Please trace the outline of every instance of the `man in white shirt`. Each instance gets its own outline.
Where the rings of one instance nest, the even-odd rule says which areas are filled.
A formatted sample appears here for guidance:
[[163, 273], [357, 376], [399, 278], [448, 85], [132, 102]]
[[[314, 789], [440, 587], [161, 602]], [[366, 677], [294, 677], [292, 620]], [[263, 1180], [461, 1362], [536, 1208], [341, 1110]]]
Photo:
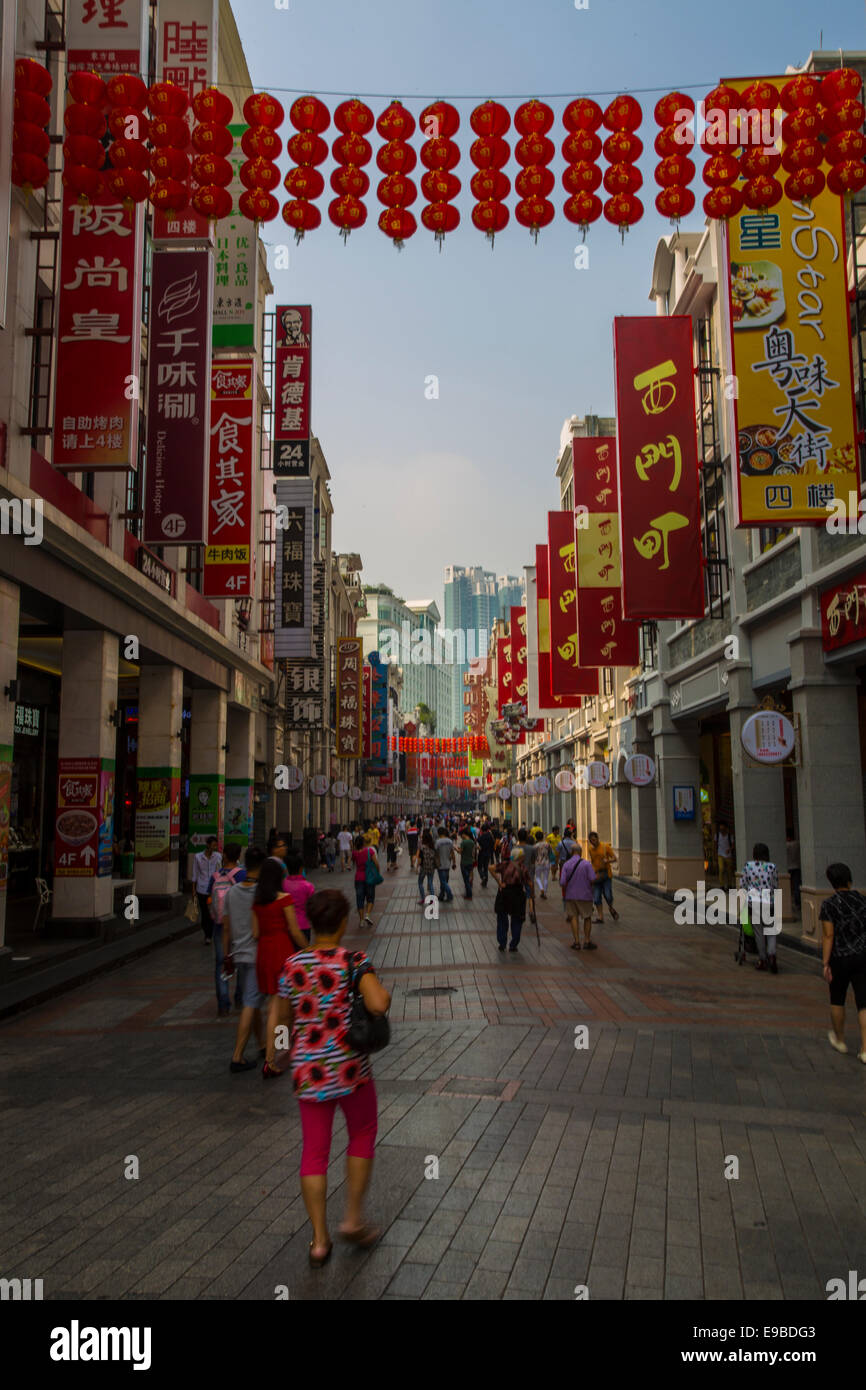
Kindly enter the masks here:
[[339, 832], [337, 838], [341, 859], [341, 871], [345, 871], [351, 868], [351, 854], [353, 843], [351, 834], [347, 828], [343, 827]]
[[440, 826], [439, 835], [435, 843], [435, 847], [440, 885], [440, 901], [447, 902], [453, 900], [453, 893], [449, 885], [450, 869], [456, 867], [456, 859], [453, 841], [447, 836], [445, 826]]
[[193, 884], [200, 910], [200, 919], [206, 945], [212, 942], [214, 930], [214, 924], [208, 905], [210, 886], [214, 875], [222, 866], [222, 857], [217, 849], [218, 841], [216, 836], [209, 836], [206, 842], [204, 850], [196, 854], [193, 861]]

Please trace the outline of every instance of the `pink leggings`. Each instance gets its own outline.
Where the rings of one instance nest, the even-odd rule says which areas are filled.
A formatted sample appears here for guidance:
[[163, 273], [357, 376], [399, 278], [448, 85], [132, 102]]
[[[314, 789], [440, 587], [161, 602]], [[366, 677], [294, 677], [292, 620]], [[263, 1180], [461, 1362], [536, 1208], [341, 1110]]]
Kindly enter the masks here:
[[334, 1116], [337, 1105], [342, 1109], [350, 1136], [346, 1156], [373, 1159], [377, 1127], [377, 1097], [373, 1080], [360, 1085], [353, 1093], [328, 1101], [299, 1101], [302, 1128], [303, 1146], [300, 1173], [301, 1177], [326, 1174], [329, 1160]]

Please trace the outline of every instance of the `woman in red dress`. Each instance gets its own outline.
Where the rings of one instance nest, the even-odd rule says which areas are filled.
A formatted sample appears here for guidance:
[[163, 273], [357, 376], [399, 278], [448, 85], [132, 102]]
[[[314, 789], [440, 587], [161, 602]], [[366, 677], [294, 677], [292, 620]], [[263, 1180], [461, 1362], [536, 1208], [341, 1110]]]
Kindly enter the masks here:
[[253, 935], [257, 942], [257, 978], [260, 992], [268, 998], [266, 1053], [262, 1074], [264, 1080], [280, 1076], [283, 1070], [275, 1066], [277, 1017], [279, 1000], [278, 983], [287, 959], [296, 951], [307, 949], [307, 942], [298, 925], [291, 897], [281, 889], [286, 870], [281, 862], [273, 858], [265, 861], [260, 872], [253, 904]]

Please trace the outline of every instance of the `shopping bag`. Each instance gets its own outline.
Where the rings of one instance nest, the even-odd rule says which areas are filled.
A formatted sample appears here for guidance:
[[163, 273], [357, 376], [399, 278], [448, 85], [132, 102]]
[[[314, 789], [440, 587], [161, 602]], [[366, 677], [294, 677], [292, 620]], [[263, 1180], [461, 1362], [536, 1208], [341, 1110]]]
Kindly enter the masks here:
[[184, 915], [190, 922], [198, 925], [200, 921], [199, 903], [196, 897], [192, 896], [189, 901], [185, 910]]

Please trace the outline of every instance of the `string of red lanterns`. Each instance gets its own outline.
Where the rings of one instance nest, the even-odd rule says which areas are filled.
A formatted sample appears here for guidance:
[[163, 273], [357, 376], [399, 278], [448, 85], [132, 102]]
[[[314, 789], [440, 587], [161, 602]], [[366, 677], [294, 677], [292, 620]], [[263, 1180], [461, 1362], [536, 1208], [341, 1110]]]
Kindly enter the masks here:
[[735, 155], [737, 136], [731, 128], [733, 120], [729, 114], [739, 106], [740, 98], [736, 90], [721, 82], [705, 99], [705, 110], [715, 112], [727, 123], [724, 131], [718, 131], [718, 123], [704, 131], [701, 138], [701, 149], [707, 156], [701, 176], [711, 191], [703, 199], [703, 212], [712, 219], [724, 221], [740, 212], [743, 204], [743, 194], [736, 184], [740, 171]]
[[569, 132], [562, 146], [562, 153], [568, 164], [562, 176], [563, 186], [570, 196], [562, 208], [566, 219], [579, 227], [585, 240], [588, 227], [602, 215], [602, 202], [595, 192], [602, 184], [602, 173], [596, 161], [602, 151], [602, 142], [597, 133], [603, 122], [603, 114], [600, 106], [590, 98], [578, 98], [567, 106], [562, 117], [564, 128]]
[[434, 234], [440, 253], [446, 236], [460, 224], [460, 213], [451, 204], [461, 190], [461, 181], [451, 172], [459, 164], [460, 150], [453, 139], [460, 127], [460, 118], [456, 108], [444, 101], [436, 101], [423, 110], [420, 120], [421, 128], [427, 137], [421, 148], [420, 160], [427, 171], [421, 178], [421, 191], [428, 204], [421, 212], [421, 223]]
[[233, 148], [234, 142], [228, 127], [231, 122], [234, 108], [231, 99], [214, 87], [209, 87], [195, 94], [192, 104], [196, 123], [192, 132], [193, 159], [192, 172], [198, 186], [192, 197], [192, 205], [196, 212], [214, 221], [229, 216], [233, 208], [233, 200], [228, 188], [233, 178], [233, 168], [227, 156]]
[[311, 94], [295, 100], [290, 109], [289, 118], [297, 133], [289, 142], [289, 150], [296, 166], [285, 175], [284, 186], [291, 196], [291, 201], [284, 205], [282, 215], [287, 224], [294, 228], [296, 242], [300, 243], [307, 231], [315, 230], [321, 223], [321, 212], [312, 202], [324, 192], [324, 179], [317, 166], [322, 163], [327, 154], [327, 143], [320, 137], [330, 124], [330, 115], [325, 104]]
[[107, 98], [106, 85], [98, 75], [91, 72], [81, 71], [69, 75], [68, 92], [71, 99], [64, 113], [64, 126], [66, 135], [63, 146], [63, 184], [78, 195], [81, 201], [92, 201], [104, 191], [102, 171], [105, 161], [105, 149], [102, 142], [108, 125], [102, 111]]
[[842, 196], [851, 196], [866, 187], [866, 146], [861, 129], [866, 118], [866, 109], [859, 98], [862, 86], [859, 74], [853, 69], [839, 68], [825, 75], [822, 82], [822, 95], [826, 97], [824, 124], [830, 139], [824, 153], [831, 165], [826, 184], [833, 193]]
[[515, 129], [523, 136], [515, 148], [515, 158], [522, 168], [515, 180], [515, 188], [521, 199], [515, 210], [515, 217], [520, 224], [528, 227], [536, 244], [539, 230], [553, 222], [554, 208], [548, 197], [555, 185], [554, 175], [548, 167], [556, 153], [554, 143], [546, 136], [554, 122], [554, 113], [548, 105], [534, 99], [519, 106], [514, 118]]
[[147, 175], [149, 168], [149, 156], [146, 144], [149, 134], [149, 123], [144, 113], [148, 98], [148, 88], [141, 78], [133, 74], [116, 74], [109, 80], [106, 90], [108, 109], [107, 123], [112, 140], [108, 150], [110, 166], [104, 177], [108, 190], [126, 204], [144, 203], [150, 195], [150, 185]]
[[53, 87], [51, 75], [46, 68], [32, 58], [19, 58], [15, 62], [11, 179], [13, 185], [29, 190], [41, 189], [47, 184], [50, 172], [47, 159], [50, 148], [50, 138], [47, 128], [50, 122], [51, 110], [47, 98]]
[[379, 117], [376, 123], [377, 132], [385, 142], [377, 154], [377, 166], [385, 176], [377, 186], [377, 196], [385, 208], [378, 221], [379, 229], [391, 239], [398, 250], [402, 250], [406, 239], [414, 235], [417, 229], [416, 219], [408, 209], [417, 200], [417, 187], [409, 176], [417, 163], [417, 154], [408, 142], [415, 130], [415, 118], [395, 99]]
[[370, 108], [357, 98], [341, 103], [334, 112], [334, 123], [340, 134], [333, 142], [332, 152], [338, 167], [331, 173], [330, 184], [336, 196], [329, 206], [329, 218], [339, 230], [345, 245], [351, 231], [364, 225], [367, 219], [367, 209], [362, 200], [369, 190], [370, 180], [364, 169], [372, 157], [372, 146], [365, 137], [374, 126], [374, 116]]
[[478, 171], [471, 181], [470, 188], [477, 201], [472, 211], [473, 226], [484, 232], [493, 248], [495, 235], [506, 227], [511, 216], [503, 201], [510, 191], [511, 181], [503, 171], [511, 153], [509, 143], [503, 138], [510, 128], [511, 118], [506, 108], [498, 102], [489, 100], [476, 107], [470, 117], [470, 124], [477, 137], [470, 149], [470, 158]]
[[654, 143], [654, 148], [660, 159], [655, 171], [655, 179], [661, 189], [655, 200], [656, 209], [675, 224], [694, 209], [695, 195], [688, 186], [695, 176], [695, 165], [688, 152], [694, 145], [694, 132], [682, 123], [682, 113], [687, 112], [694, 116], [695, 102], [683, 93], [674, 91], [661, 98], [654, 108], [654, 117], [661, 130]]
[[634, 97], [624, 94], [615, 98], [604, 112], [603, 121], [605, 128], [612, 132], [603, 144], [603, 152], [609, 164], [603, 179], [605, 190], [612, 196], [605, 202], [603, 210], [606, 220], [617, 226], [623, 240], [628, 229], [642, 217], [644, 209], [636, 194], [644, 181], [634, 162], [643, 151], [643, 144], [635, 132], [641, 123], [642, 115], [641, 107]]
[[147, 105], [151, 115], [149, 128], [150, 154], [150, 169], [154, 179], [150, 191], [150, 200], [154, 208], [168, 215], [176, 215], [186, 210], [190, 200], [190, 160], [187, 152], [191, 137], [190, 126], [185, 118], [189, 107], [189, 98], [185, 89], [171, 82], [156, 82], [149, 88]]

